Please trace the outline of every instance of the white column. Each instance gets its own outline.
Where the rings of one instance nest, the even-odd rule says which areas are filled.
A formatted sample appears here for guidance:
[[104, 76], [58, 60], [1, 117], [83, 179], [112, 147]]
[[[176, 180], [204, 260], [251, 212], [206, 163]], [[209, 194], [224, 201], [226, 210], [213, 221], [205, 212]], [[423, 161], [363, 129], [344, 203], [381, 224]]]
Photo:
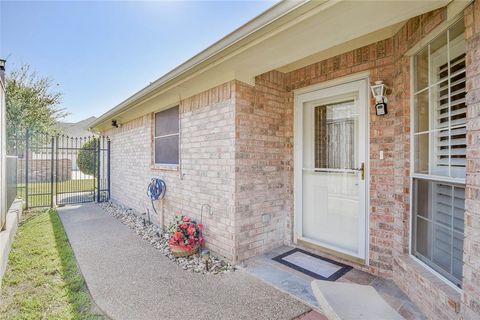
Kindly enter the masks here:
[[4, 78], [4, 65], [5, 61], [0, 58], [0, 231], [4, 229], [5, 225], [7, 210], [6, 200], [7, 196], [6, 175], [6, 117], [5, 94], [6, 88]]

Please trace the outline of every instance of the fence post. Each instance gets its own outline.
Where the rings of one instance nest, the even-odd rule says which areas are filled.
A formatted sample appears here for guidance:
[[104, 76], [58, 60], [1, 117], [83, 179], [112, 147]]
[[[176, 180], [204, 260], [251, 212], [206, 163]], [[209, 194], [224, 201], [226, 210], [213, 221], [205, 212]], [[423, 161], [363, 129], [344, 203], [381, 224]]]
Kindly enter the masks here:
[[111, 196], [110, 175], [110, 167], [111, 169], [110, 162], [110, 152], [111, 142], [109, 138], [107, 136], [107, 174], [108, 192], [108, 196], [107, 200], [109, 201]]
[[97, 202], [101, 202], [100, 195], [100, 166], [101, 160], [100, 162], [101, 154], [101, 139], [99, 136], [98, 140], [97, 151]]
[[25, 132], [25, 208], [28, 209], [29, 207], [28, 185], [29, 183], [29, 129], [27, 128]]
[[56, 145], [55, 154], [55, 203], [58, 204], [58, 180], [59, 170], [58, 165], [59, 167], [58, 161], [59, 157], [58, 156], [59, 135], [57, 134], [55, 138], [55, 147]]
[[97, 170], [96, 170], [95, 166], [97, 162], [96, 156], [97, 154], [96, 150], [97, 148], [97, 144], [95, 136], [93, 138], [93, 147], [91, 150], [89, 147], [89, 150], [93, 152], [94, 159], [93, 164], [94, 162], [93, 178], [94, 176], [93, 183], [93, 191], [94, 203], [96, 199], [95, 197], [96, 197], [95, 187], [96, 189], [96, 183], [95, 179], [97, 174]]
[[55, 139], [52, 135], [51, 140], [51, 169], [51, 189], [51, 208], [55, 207], [54, 206], [54, 159], [55, 161], [54, 152], [54, 147]]

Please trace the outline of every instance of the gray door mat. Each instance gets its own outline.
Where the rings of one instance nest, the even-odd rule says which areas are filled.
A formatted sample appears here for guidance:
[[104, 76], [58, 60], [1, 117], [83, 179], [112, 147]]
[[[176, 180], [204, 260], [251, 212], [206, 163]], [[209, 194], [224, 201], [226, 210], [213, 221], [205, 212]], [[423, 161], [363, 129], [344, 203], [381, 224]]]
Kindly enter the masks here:
[[352, 269], [352, 267], [327, 258], [321, 257], [301, 249], [296, 248], [287, 252], [277, 256], [272, 259], [293, 269], [308, 275], [316, 279], [331, 281], [335, 281]]

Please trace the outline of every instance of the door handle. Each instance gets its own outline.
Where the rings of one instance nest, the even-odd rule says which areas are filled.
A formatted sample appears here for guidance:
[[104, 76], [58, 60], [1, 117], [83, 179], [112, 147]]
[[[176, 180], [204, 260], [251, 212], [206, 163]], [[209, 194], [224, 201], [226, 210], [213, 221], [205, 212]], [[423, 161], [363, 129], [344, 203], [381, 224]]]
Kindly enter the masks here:
[[364, 180], [365, 178], [365, 166], [363, 161], [361, 164], [361, 167], [359, 168], [353, 168], [352, 170], [360, 171], [361, 173], [361, 180]]

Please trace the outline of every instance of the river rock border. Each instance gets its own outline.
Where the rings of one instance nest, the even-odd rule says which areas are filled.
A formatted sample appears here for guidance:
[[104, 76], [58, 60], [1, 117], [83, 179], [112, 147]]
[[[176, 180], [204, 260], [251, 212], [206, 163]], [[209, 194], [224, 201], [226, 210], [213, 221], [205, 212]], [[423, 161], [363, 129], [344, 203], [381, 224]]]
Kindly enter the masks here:
[[206, 261], [199, 254], [195, 254], [188, 257], [177, 258], [173, 256], [168, 245], [169, 234], [154, 224], [145, 223], [145, 219], [133, 210], [111, 202], [105, 202], [98, 205], [110, 215], [117, 219], [135, 231], [138, 236], [139, 236], [171, 260], [177, 263], [181, 268], [192, 272], [204, 274], [216, 274], [234, 271], [235, 267], [229, 263], [211, 254]]

